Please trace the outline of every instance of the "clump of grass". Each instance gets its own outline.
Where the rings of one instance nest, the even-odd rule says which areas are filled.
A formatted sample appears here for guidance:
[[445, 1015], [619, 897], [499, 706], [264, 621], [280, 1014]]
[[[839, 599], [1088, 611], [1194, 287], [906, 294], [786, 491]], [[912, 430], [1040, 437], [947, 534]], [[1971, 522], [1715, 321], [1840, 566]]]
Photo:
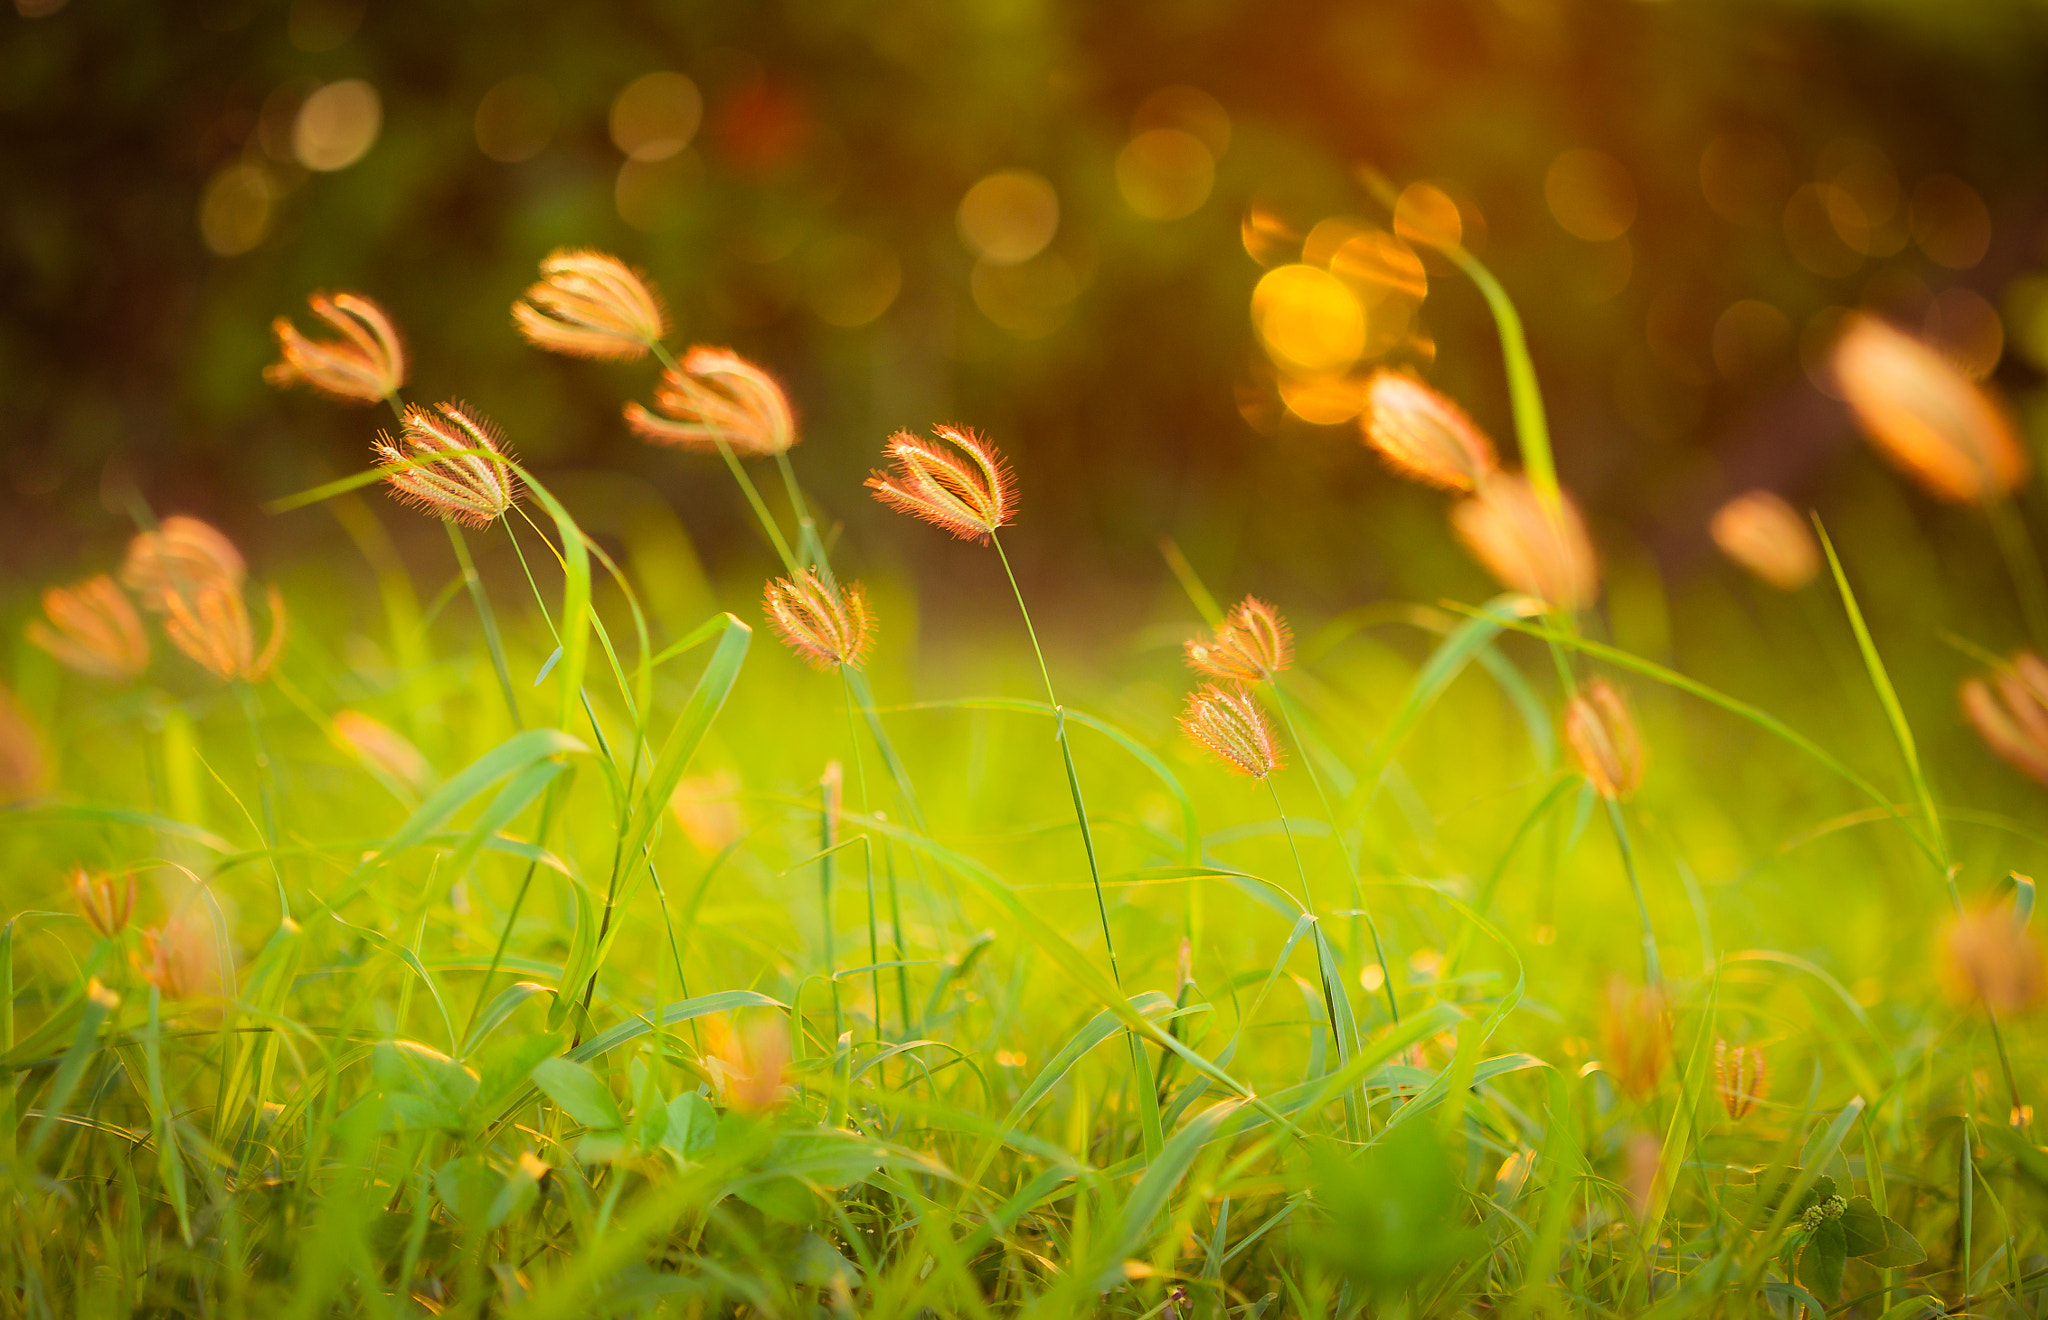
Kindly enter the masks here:
[[[473, 408], [407, 405], [397, 328], [361, 294], [314, 300], [339, 339], [320, 344], [281, 322], [277, 381], [391, 409], [402, 426], [366, 471], [277, 503], [279, 514], [327, 502], [370, 555], [385, 636], [362, 626], [345, 570], [324, 563], [274, 572], [271, 642], [256, 645], [240, 550], [190, 517], [143, 527], [124, 571], [50, 593], [18, 667], [43, 692], [62, 779], [21, 702], [0, 699], [0, 779], [13, 914], [0, 931], [0, 1135], [9, 1311], [29, 1315], [1442, 1315], [2035, 1314], [2041, 1301], [2048, 1166], [2024, 1099], [2042, 1082], [2033, 881], [1990, 864], [2042, 846], [2027, 826], [1939, 796], [1833, 547], [1822, 542], [1884, 718], [1830, 748], [1755, 704], [1604, 641], [1593, 538], [1558, 484], [1518, 320], [1485, 268], [1437, 234], [1500, 314], [1522, 466], [1510, 471], [1464, 411], [1411, 375], [1376, 376], [1367, 436], [1397, 470], [1460, 495], [1447, 521], [1511, 593], [1473, 610], [1384, 612], [1363, 647], [1342, 620], [1304, 647], [1262, 596], [1222, 612], [1184, 556], [1173, 564], [1212, 630], [1189, 639], [1188, 733], [1266, 791], [1262, 800], [1176, 747], [1163, 655], [1087, 692], [1088, 707], [1064, 705], [1001, 539], [1030, 480], [965, 427], [891, 438], [882, 501], [997, 551], [1030, 647], [991, 640], [990, 671], [1045, 696], [882, 704], [912, 680], [870, 595], [834, 568], [815, 510], [792, 461], [796, 417], [772, 372], [723, 348], [670, 352], [660, 292], [611, 256], [558, 252], [514, 313], [536, 346], [570, 356], [661, 363], [654, 407], [625, 405], [636, 434], [723, 462], [782, 570], [745, 590], [809, 672], [754, 649], [737, 614], [664, 629], [639, 589], [675, 566], [598, 540]], [[2028, 655], [1963, 698], [1997, 753], [2039, 775], [2039, 662]], [[430, 606], [354, 492], [378, 483], [450, 534]], [[1778, 586], [1801, 587], [1782, 508], [1753, 504], [1730, 550]], [[1809, 692], [1801, 716], [1860, 710], [1861, 692]], [[1278, 772], [1291, 754], [1314, 799], [1288, 807]], [[1624, 703], [1615, 672], [1669, 701]], [[771, 458], [779, 510], [748, 467]], [[1584, 840], [1598, 810], [1617, 848]]]

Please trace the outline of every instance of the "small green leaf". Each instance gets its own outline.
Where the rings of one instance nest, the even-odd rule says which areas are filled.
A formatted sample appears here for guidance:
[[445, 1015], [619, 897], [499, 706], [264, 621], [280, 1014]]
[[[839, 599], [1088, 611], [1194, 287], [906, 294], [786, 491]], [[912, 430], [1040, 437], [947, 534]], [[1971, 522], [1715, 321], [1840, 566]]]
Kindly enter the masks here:
[[1866, 1257], [1882, 1251], [1886, 1245], [1885, 1220], [1875, 1209], [1871, 1199], [1866, 1196], [1856, 1196], [1849, 1201], [1841, 1219], [1845, 1237], [1845, 1249], [1849, 1257]]
[[543, 1060], [534, 1066], [530, 1076], [535, 1085], [577, 1122], [594, 1131], [622, 1128], [624, 1120], [610, 1091], [589, 1068], [560, 1056]]
[[1897, 1268], [1918, 1264], [1926, 1259], [1926, 1253], [1913, 1235], [1895, 1221], [1888, 1218], [1881, 1219], [1886, 1241], [1883, 1249], [1866, 1257], [1870, 1264], [1879, 1268]]
[[1838, 1297], [1847, 1259], [1846, 1238], [1842, 1220], [1838, 1218], [1825, 1221], [1817, 1228], [1801, 1254], [1798, 1269], [1798, 1280], [1819, 1298], [1830, 1301]]
[[684, 1160], [694, 1159], [710, 1148], [715, 1139], [718, 1122], [716, 1112], [700, 1093], [688, 1092], [667, 1101], [667, 1128], [660, 1139], [662, 1144]]

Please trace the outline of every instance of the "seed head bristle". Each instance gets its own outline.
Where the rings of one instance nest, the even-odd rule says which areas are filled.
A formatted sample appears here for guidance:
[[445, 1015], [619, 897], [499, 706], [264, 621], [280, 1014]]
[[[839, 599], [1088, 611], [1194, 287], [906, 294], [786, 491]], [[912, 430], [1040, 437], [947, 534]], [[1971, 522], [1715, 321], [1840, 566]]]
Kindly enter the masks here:
[[656, 412], [636, 402], [626, 404], [624, 414], [629, 427], [646, 441], [706, 452], [715, 451], [721, 438], [734, 453], [746, 456], [771, 456], [789, 450], [798, 438], [792, 409], [781, 386], [766, 370], [724, 348], [692, 347], [677, 367], [666, 369], [656, 390]]
[[1646, 756], [1637, 727], [1620, 691], [1603, 678], [1596, 678], [1569, 702], [1564, 733], [1584, 776], [1603, 797], [1620, 800], [1633, 794], [1641, 784]]
[[74, 899], [84, 920], [103, 938], [112, 938], [126, 928], [134, 908], [136, 888], [132, 873], [118, 877], [108, 872], [90, 872], [80, 867], [75, 869], [71, 883]]
[[1453, 527], [1478, 561], [1507, 588], [1536, 597], [1554, 609], [1575, 610], [1591, 604], [1598, 591], [1598, 565], [1582, 518], [1567, 497], [1553, 511], [1523, 475], [1505, 473], [1483, 481], [1474, 495], [1462, 501], [1452, 510]]
[[825, 583], [814, 568], [797, 577], [771, 580], [765, 588], [764, 608], [768, 619], [787, 645], [811, 666], [823, 671], [859, 663], [871, 640], [873, 624], [862, 589], [856, 582], [837, 586]]
[[1265, 779], [1284, 764], [1284, 754], [1269, 721], [1248, 688], [1240, 686], [1225, 687], [1209, 684], [1190, 694], [1179, 723], [1189, 738], [1222, 760], [1230, 769], [1255, 779]]
[[171, 597], [191, 596], [203, 589], [217, 585], [239, 588], [247, 572], [242, 555], [222, 532], [202, 520], [181, 514], [165, 518], [154, 531], [141, 532], [131, 540], [121, 573], [122, 582], [137, 594], [145, 608], [158, 613], [168, 609]]
[[110, 576], [102, 574], [71, 587], [47, 589], [42, 600], [48, 621], [33, 620], [26, 629], [27, 639], [77, 673], [115, 681], [129, 681], [141, 675], [148, 667], [151, 647], [136, 609]]
[[142, 931], [143, 949], [138, 965], [139, 974], [166, 999], [190, 999], [217, 987], [218, 971], [213, 935], [185, 917], [174, 917], [160, 927], [149, 928]]
[[1257, 597], [1247, 596], [1231, 609], [1209, 638], [1191, 638], [1183, 645], [1188, 665], [1197, 672], [1227, 683], [1257, 684], [1288, 668], [1292, 664], [1291, 629], [1275, 608]]
[[1605, 1068], [1619, 1090], [1631, 1099], [1642, 1100], [1655, 1093], [1670, 1061], [1672, 1026], [1665, 994], [1659, 986], [1633, 986], [1619, 976], [1610, 981], [1602, 1027]]
[[510, 510], [521, 498], [520, 482], [507, 466], [475, 450], [510, 458], [511, 454], [494, 426], [465, 404], [444, 402], [432, 410], [415, 405], [405, 409], [398, 441], [381, 431], [373, 448], [386, 472], [386, 482], [399, 500], [449, 521], [476, 528], [485, 527]]
[[1769, 1075], [1766, 1057], [1760, 1049], [1747, 1046], [1730, 1047], [1724, 1039], [1716, 1039], [1714, 1058], [1717, 1093], [1729, 1119], [1739, 1121], [1755, 1109], [1769, 1095]]
[[1367, 444], [1395, 471], [1429, 486], [1470, 493], [1500, 470], [1493, 443], [1452, 400], [1404, 372], [1379, 369], [1368, 380], [1365, 392], [1366, 403], [1359, 422]]
[[591, 250], [562, 250], [550, 254], [541, 264], [542, 277], [512, 306], [514, 323], [528, 341], [545, 350], [571, 356], [603, 360], [638, 360], [668, 334], [667, 316], [660, 297], [643, 275], [610, 255]]
[[164, 621], [165, 634], [179, 650], [222, 681], [259, 682], [268, 675], [283, 647], [287, 622], [282, 595], [274, 585], [267, 589], [271, 633], [261, 652], [256, 651], [249, 614], [240, 589], [216, 582], [190, 596], [172, 595]]
[[302, 334], [287, 318], [279, 317], [272, 324], [282, 358], [264, 370], [265, 381], [280, 388], [303, 384], [339, 401], [372, 405], [393, 396], [406, 380], [406, 361], [401, 339], [389, 318], [377, 304], [362, 295], [315, 293], [308, 299], [312, 312], [339, 332], [340, 339], [314, 340]]
[[2048, 1003], [2048, 975], [2044, 975], [2043, 955], [2011, 901], [1974, 906], [1952, 919], [1942, 931], [1940, 969], [1942, 983], [1951, 1000], [1961, 1005], [1982, 1005], [1999, 1014], [2018, 1014]]
[[1000, 453], [980, 435], [965, 427], [937, 426], [934, 434], [960, 452], [951, 452], [933, 441], [900, 431], [887, 442], [884, 455], [896, 463], [893, 473], [873, 472], [865, 483], [882, 503], [925, 520], [959, 538], [985, 543], [1014, 516], [1015, 496], [1012, 476]]
[[1932, 495], [1951, 502], [1986, 504], [2012, 493], [2027, 476], [2031, 463], [2007, 412], [1986, 389], [1940, 352], [1875, 316], [1853, 313], [1833, 347], [1830, 362], [1834, 379], [1864, 432], [1882, 454]]

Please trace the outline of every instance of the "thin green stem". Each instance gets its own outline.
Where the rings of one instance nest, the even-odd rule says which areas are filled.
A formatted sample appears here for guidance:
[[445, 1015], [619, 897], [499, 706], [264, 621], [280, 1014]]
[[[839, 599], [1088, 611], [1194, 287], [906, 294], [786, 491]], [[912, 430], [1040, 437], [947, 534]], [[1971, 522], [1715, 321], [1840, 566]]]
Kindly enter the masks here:
[[833, 872], [836, 855], [836, 823], [839, 807], [836, 777], [828, 766], [828, 775], [821, 780], [820, 843], [821, 923], [826, 980], [831, 992], [834, 1050], [843, 1031], [843, 1019], [836, 973], [832, 906]]
[[520, 730], [525, 727], [519, 709], [515, 690], [512, 684], [495, 615], [460, 528], [454, 522], [443, 522], [459, 563], [464, 581], [477, 612], [489, 653], [513, 727]]
[[[491, 961], [481, 982], [460, 1039], [462, 1049], [466, 1051], [479, 1014], [488, 997], [493, 982], [502, 965], [512, 932], [537, 870], [539, 861], [537, 856], [529, 860], [496, 944]], [[548, 787], [544, 796], [540, 819], [534, 838], [534, 845], [537, 850], [545, 847], [550, 828], [563, 793], [563, 777], [557, 777]]]
[[270, 855], [268, 859], [276, 886], [283, 921], [291, 920], [291, 910], [276, 852], [279, 844], [277, 775], [275, 764], [261, 729], [261, 723], [253, 690], [247, 682], [237, 679], [233, 684], [255, 751], [265, 838]]
[[1653, 987], [1662, 983], [1661, 962], [1643, 889], [1640, 882], [1629, 837], [1619, 801], [1612, 797], [1603, 797], [1639, 917], [1647, 983]]
[[[882, 1039], [882, 997], [876, 898], [873, 871], [871, 835], [864, 831], [864, 870], [876, 1039]], [[850, 682], [846, 678], [846, 665], [839, 667], [849, 738], [850, 754], [855, 766], [858, 796], [857, 809], [862, 818], [866, 816], [868, 808], [867, 786]]]
[[799, 552], [805, 563], [816, 565], [829, 583], [832, 576], [816, 526], [796, 477], [787, 450], [779, 449], [774, 454], [784, 485], [786, 493], [798, 522], [799, 536]]

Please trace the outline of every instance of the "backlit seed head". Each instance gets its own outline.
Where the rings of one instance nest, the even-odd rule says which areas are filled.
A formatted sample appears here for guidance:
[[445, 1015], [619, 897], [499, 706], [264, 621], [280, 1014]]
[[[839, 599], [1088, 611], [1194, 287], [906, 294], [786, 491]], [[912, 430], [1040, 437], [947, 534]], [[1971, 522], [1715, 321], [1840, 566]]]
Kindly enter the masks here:
[[1189, 639], [1184, 646], [1188, 665], [1200, 674], [1226, 682], [1254, 684], [1290, 667], [1292, 661], [1291, 630], [1284, 619], [1270, 604], [1249, 595], [1233, 607], [1211, 637]]
[[1189, 738], [1222, 760], [1230, 769], [1256, 779], [1265, 779], [1284, 764], [1284, 754], [1270, 723], [1248, 688], [1240, 686], [1222, 687], [1210, 684], [1189, 695], [1180, 723]]
[[1564, 734], [1585, 777], [1600, 794], [1613, 800], [1631, 796], [1641, 784], [1645, 755], [1636, 725], [1620, 692], [1604, 679], [1595, 679], [1568, 703]]
[[737, 455], [769, 456], [788, 451], [798, 439], [792, 409], [780, 385], [767, 371], [724, 348], [692, 347], [677, 367], [666, 369], [656, 390], [656, 411], [634, 402], [625, 405], [625, 419], [632, 430], [647, 441], [707, 452], [715, 451], [721, 439]]
[[167, 610], [172, 596], [192, 597], [203, 589], [217, 585], [239, 589], [247, 571], [242, 555], [222, 532], [202, 520], [182, 515], [165, 518], [156, 530], [141, 533], [132, 538], [121, 573], [122, 582], [137, 594], [145, 608], [157, 612]]
[[1366, 405], [1359, 422], [1366, 442], [1397, 473], [1434, 487], [1470, 493], [1499, 470], [1494, 444], [1453, 401], [1406, 373], [1381, 368], [1373, 373], [1366, 384]]
[[164, 622], [165, 634], [179, 650], [221, 680], [257, 682], [267, 677], [283, 646], [287, 620], [281, 594], [273, 584], [267, 592], [271, 634], [260, 652], [256, 650], [250, 619], [241, 590], [220, 583], [200, 589], [194, 596], [172, 595]]
[[1988, 676], [1967, 678], [1960, 687], [1960, 698], [1965, 715], [1987, 745], [2012, 766], [2042, 783], [2048, 784], [2048, 665], [2031, 651], [2020, 652], [2009, 666]]
[[143, 978], [166, 999], [190, 999], [216, 988], [218, 983], [218, 963], [212, 933], [190, 919], [175, 916], [161, 927], [143, 930], [143, 950], [137, 967]]
[[1724, 1039], [1715, 1041], [1714, 1060], [1717, 1094], [1729, 1119], [1740, 1121], [1769, 1095], [1769, 1076], [1766, 1058], [1760, 1049], [1748, 1046], [1730, 1047]]
[[1667, 1000], [1660, 986], [1634, 986], [1619, 976], [1610, 980], [1602, 1024], [1603, 1062], [1606, 1071], [1622, 1094], [1639, 1102], [1655, 1093], [1670, 1062], [1672, 1027]]
[[2010, 902], [1985, 905], [1970, 909], [1950, 921], [1941, 935], [1941, 981], [1950, 998], [1961, 1005], [1983, 1004], [1996, 1013], [2016, 1013], [2039, 1007], [2048, 997], [2048, 976], [2044, 976], [2042, 952]]
[[115, 681], [130, 681], [145, 672], [150, 658], [149, 640], [134, 606], [110, 576], [104, 574], [67, 588], [50, 588], [42, 597], [48, 621], [34, 620], [26, 628], [27, 639], [76, 672]]
[[1770, 491], [1753, 490], [1731, 499], [1714, 514], [1709, 527], [1713, 541], [1728, 558], [1771, 586], [1790, 592], [1810, 582], [1821, 569], [1821, 550], [1809, 525], [1788, 502]]
[[831, 585], [823, 581], [814, 568], [797, 577], [772, 580], [766, 585], [764, 607], [768, 619], [785, 643], [811, 666], [822, 671], [845, 665], [857, 665], [870, 642], [873, 625], [862, 590], [858, 584]]
[[742, 1030], [733, 1030], [722, 1017], [712, 1017], [707, 1024], [707, 1049], [705, 1061], [717, 1080], [728, 1107], [743, 1114], [758, 1115], [774, 1111], [786, 1104], [790, 1044], [788, 1028], [780, 1016], [758, 1018]]
[[642, 275], [612, 256], [593, 251], [564, 249], [551, 253], [540, 265], [542, 276], [513, 307], [514, 324], [529, 341], [544, 350], [579, 357], [609, 360], [638, 360], [667, 335], [667, 316], [659, 296]]
[[737, 774], [728, 767], [708, 775], [688, 777], [680, 780], [668, 804], [688, 840], [701, 853], [711, 857], [721, 852], [745, 834], [747, 826], [739, 800], [742, 784]]
[[353, 710], [343, 710], [335, 715], [331, 726], [336, 741], [373, 771], [417, 791], [423, 791], [433, 778], [432, 769], [424, 754], [409, 740], [395, 730], [367, 715]]
[[1831, 365], [1835, 380], [1864, 432], [1881, 453], [1935, 497], [1959, 503], [1988, 503], [2012, 492], [2026, 477], [2030, 463], [2008, 414], [1983, 387], [1937, 350], [1871, 315], [1852, 314], [1832, 350]]
[[8, 690], [0, 686], [0, 806], [7, 806], [39, 797], [49, 785], [49, 762], [41, 732]]
[[1483, 480], [1474, 495], [1456, 504], [1451, 515], [1454, 528], [1476, 559], [1505, 587], [1535, 597], [1554, 609], [1575, 610], [1591, 604], [1598, 591], [1598, 565], [1584, 523], [1572, 502], [1560, 492], [1560, 503], [1553, 511], [1525, 477], [1518, 474], [1504, 474]]
[[277, 387], [304, 384], [336, 400], [373, 405], [395, 394], [406, 379], [406, 362], [403, 347], [393, 324], [377, 304], [359, 295], [314, 293], [308, 300], [313, 313], [340, 333], [339, 339], [313, 340], [302, 334], [287, 318], [278, 317], [272, 324], [282, 359], [264, 370], [265, 380]]
[[1014, 483], [1007, 465], [991, 443], [967, 428], [938, 426], [934, 433], [957, 453], [936, 442], [901, 431], [890, 438], [884, 454], [896, 464], [893, 473], [873, 472], [865, 483], [884, 504], [923, 519], [962, 539], [986, 543], [995, 531], [1009, 522], [1015, 513]]
[[398, 441], [381, 431], [373, 448], [386, 472], [386, 482], [399, 500], [449, 521], [476, 528], [486, 527], [516, 504], [521, 494], [519, 480], [505, 465], [479, 451], [510, 458], [509, 451], [494, 426], [465, 404], [442, 403], [432, 410], [417, 405], [406, 408]]
[[136, 893], [136, 886], [132, 875], [115, 876], [106, 872], [92, 873], [81, 867], [74, 871], [71, 883], [74, 898], [82, 916], [101, 938], [112, 938], [126, 928], [132, 914]]

